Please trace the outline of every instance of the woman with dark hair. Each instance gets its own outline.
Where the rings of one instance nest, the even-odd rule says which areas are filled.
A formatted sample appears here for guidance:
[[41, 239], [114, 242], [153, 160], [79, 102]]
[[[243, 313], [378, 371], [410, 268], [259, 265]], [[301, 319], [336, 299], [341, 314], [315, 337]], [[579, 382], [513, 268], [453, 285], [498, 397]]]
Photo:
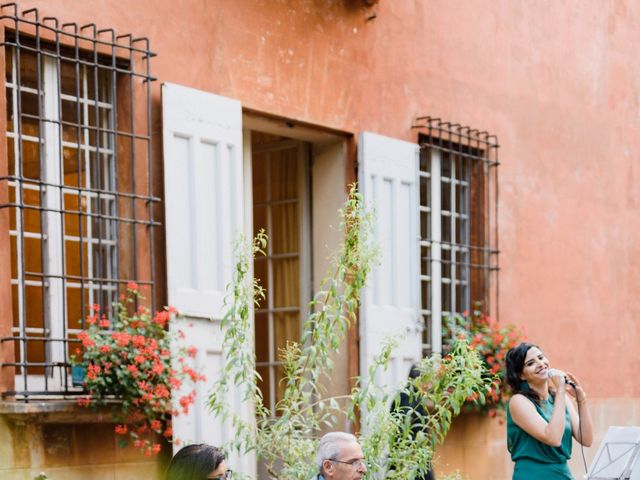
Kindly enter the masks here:
[[224, 480], [231, 479], [232, 471], [228, 469], [225, 460], [225, 454], [218, 448], [204, 444], [192, 444], [184, 447], [178, 451], [172, 459], [166, 472], [165, 480]]
[[[522, 343], [508, 351], [506, 358], [507, 381], [513, 392], [507, 410], [507, 441], [512, 460], [515, 462], [513, 480], [574, 480], [566, 461], [571, 457], [572, 437], [585, 446], [591, 446], [593, 439], [592, 423], [586, 404], [586, 394], [576, 377], [570, 373], [549, 369], [549, 362], [539, 347], [528, 343]], [[577, 403], [567, 400], [567, 396]]]

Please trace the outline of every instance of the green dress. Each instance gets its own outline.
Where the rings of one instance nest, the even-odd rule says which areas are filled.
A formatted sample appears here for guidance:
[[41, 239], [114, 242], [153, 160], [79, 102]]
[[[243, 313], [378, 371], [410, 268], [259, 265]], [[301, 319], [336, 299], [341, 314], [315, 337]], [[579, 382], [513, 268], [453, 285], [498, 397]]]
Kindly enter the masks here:
[[[568, 410], [565, 406], [565, 427], [560, 447], [553, 447], [540, 442], [520, 428], [512, 419], [507, 407], [507, 441], [508, 449], [515, 464], [512, 480], [574, 480], [566, 461], [571, 457], [572, 447], [572, 432]], [[538, 413], [549, 423], [553, 412], [554, 398], [550, 395], [540, 406], [533, 402]]]

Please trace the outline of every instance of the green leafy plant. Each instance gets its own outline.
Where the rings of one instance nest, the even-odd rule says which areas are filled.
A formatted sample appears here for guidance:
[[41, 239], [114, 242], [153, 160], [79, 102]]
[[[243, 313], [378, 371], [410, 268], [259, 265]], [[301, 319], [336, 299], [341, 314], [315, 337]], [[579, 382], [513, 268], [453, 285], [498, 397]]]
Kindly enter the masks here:
[[136, 305], [142, 300], [137, 283], [129, 282], [127, 290], [114, 305], [113, 321], [104, 313], [100, 313], [100, 305], [93, 305], [91, 314], [86, 317], [88, 328], [77, 335], [83, 345], [72, 358], [72, 363], [86, 368], [85, 389], [89, 393], [78, 400], [80, 406], [100, 406], [113, 399], [118, 400], [114, 415], [116, 433], [121, 436], [120, 445], [125, 446], [131, 443], [148, 455], [157, 454], [162, 449], [157, 436], [172, 439], [171, 417], [187, 412], [195, 397], [195, 389], [178, 399], [182, 410], [172, 410], [171, 390], [180, 388], [183, 383], [193, 383], [205, 379], [191, 367], [191, 360], [197, 353], [194, 347], [177, 347], [172, 335], [166, 329], [170, 316], [177, 313], [174, 308], [167, 308], [152, 314], [148, 308]]
[[[443, 442], [450, 428], [453, 417], [459, 414], [469, 396], [476, 395], [485, 396], [490, 388], [490, 380], [487, 376], [482, 359], [468, 343], [465, 337], [460, 337], [452, 346], [450, 353], [444, 357], [426, 357], [417, 365], [418, 375], [398, 392], [375, 384], [361, 381], [354, 391], [353, 407], [366, 408], [362, 428], [364, 433], [362, 437], [363, 450], [369, 462], [368, 478], [411, 479], [426, 472], [430, 465], [436, 444]], [[386, 369], [389, 357], [396, 344], [391, 340], [386, 343], [371, 367], [368, 378], [375, 378], [379, 370]], [[389, 406], [402, 393], [406, 394], [410, 406], [390, 410]], [[425, 408], [416, 408], [421, 403]]]
[[469, 397], [467, 405], [471, 409], [487, 412], [490, 417], [504, 417], [510, 394], [509, 388], [503, 388], [506, 384], [505, 377], [506, 369], [505, 356], [509, 349], [517, 345], [523, 337], [522, 332], [513, 324], [502, 324], [480, 310], [475, 310], [471, 312], [465, 312], [461, 315], [456, 315], [446, 319], [443, 337], [447, 339], [445, 348], [450, 348], [458, 337], [463, 336], [468, 339], [470, 346], [480, 354], [487, 369], [487, 378], [492, 377], [490, 391], [484, 397], [476, 393]]
[[[338, 428], [338, 418], [345, 413], [355, 425], [362, 414], [361, 442], [369, 463], [367, 478], [406, 478], [400, 472], [417, 472], [429, 465], [435, 443], [444, 439], [453, 416], [458, 414], [468, 396], [487, 391], [488, 385], [482, 360], [463, 337], [446, 359], [426, 358], [419, 365], [421, 376], [404, 389], [431, 406], [430, 414], [423, 419], [425, 428], [415, 436], [410, 433], [412, 426], [405, 415], [390, 412], [389, 406], [397, 391], [376, 385], [373, 381], [379, 370], [386, 368], [391, 354], [399, 339], [389, 338], [371, 368], [367, 379], [359, 379], [351, 394], [338, 397], [326, 397], [325, 385], [332, 370], [332, 355], [338, 350], [350, 325], [355, 321], [360, 301], [360, 292], [378, 255], [377, 247], [371, 242], [372, 214], [365, 209], [362, 198], [353, 186], [340, 215], [343, 241], [333, 258], [332, 267], [311, 304], [300, 342], [291, 342], [279, 353], [284, 369], [284, 394], [272, 412], [265, 406], [258, 385], [259, 378], [252, 349], [251, 309], [264, 295], [264, 290], [250, 274], [254, 256], [262, 253], [266, 245], [266, 235], [261, 231], [252, 242], [239, 241], [237, 248], [237, 264], [227, 300], [228, 312], [222, 324], [227, 361], [209, 399], [210, 410], [219, 417], [232, 420], [236, 438], [222, 448], [243, 453], [255, 451], [273, 479], [306, 480], [315, 474], [314, 458], [320, 431]], [[231, 385], [244, 391], [244, 400], [255, 405], [255, 421], [245, 421], [234, 413], [224, 399]]]
[[[283, 397], [272, 412], [264, 406], [261, 393], [257, 385], [258, 375], [250, 342], [250, 307], [264, 297], [264, 289], [249, 274], [254, 255], [262, 253], [266, 243], [266, 235], [262, 231], [250, 245], [240, 241], [237, 247], [237, 265], [227, 301], [228, 312], [222, 323], [224, 334], [224, 347], [228, 360], [209, 400], [212, 411], [222, 418], [232, 418], [237, 440], [227, 447], [242, 451], [255, 450], [274, 478], [301, 478], [308, 474], [316, 444], [315, 438], [322, 425], [326, 425], [338, 410], [338, 398], [325, 401], [320, 399], [324, 391], [322, 379], [327, 379], [332, 367], [331, 354], [337, 350], [351, 322], [355, 321], [359, 300], [359, 293], [378, 252], [369, 240], [372, 217], [362, 206], [362, 197], [356, 193], [355, 186], [340, 213], [343, 242], [332, 260], [333, 270], [323, 281], [321, 288], [310, 305], [310, 312], [303, 329], [304, 334], [300, 342], [292, 342], [280, 353], [284, 366], [284, 390]], [[246, 423], [232, 413], [223, 399], [231, 383], [245, 391], [245, 400], [254, 403], [256, 411], [256, 423]]]

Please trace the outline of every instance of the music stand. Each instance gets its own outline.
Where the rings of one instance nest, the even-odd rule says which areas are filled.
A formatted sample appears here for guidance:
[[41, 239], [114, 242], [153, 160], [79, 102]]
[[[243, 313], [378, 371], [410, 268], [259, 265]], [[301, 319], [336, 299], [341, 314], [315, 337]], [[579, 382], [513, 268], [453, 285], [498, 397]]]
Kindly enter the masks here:
[[592, 462], [586, 478], [589, 480], [640, 480], [640, 427], [620, 427], [614, 426], [609, 428]]

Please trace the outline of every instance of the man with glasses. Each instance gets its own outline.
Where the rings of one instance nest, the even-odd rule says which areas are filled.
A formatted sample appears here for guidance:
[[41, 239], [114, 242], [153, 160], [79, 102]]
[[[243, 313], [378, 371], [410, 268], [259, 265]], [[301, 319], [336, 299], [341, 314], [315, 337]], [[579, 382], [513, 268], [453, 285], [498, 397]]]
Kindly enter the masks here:
[[314, 478], [314, 480], [361, 480], [366, 472], [367, 468], [362, 449], [354, 435], [342, 432], [331, 432], [324, 435], [320, 441], [317, 452], [317, 465], [319, 473]]

